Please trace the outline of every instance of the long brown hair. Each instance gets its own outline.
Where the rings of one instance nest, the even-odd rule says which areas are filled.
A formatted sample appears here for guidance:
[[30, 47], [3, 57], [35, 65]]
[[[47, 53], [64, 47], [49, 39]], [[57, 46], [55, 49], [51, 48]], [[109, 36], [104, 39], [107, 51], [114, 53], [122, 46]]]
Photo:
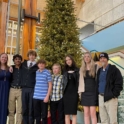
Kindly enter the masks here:
[[[95, 77], [95, 73], [96, 73], [95, 69], [95, 65], [94, 60], [93, 60], [90, 52], [86, 52], [85, 54], [84, 52], [84, 57], [87, 53], [90, 57], [91, 61], [90, 62], [90, 66], [89, 75], [93, 77]], [[87, 68], [86, 70], [86, 64], [84, 60], [84, 58], [83, 56], [82, 64], [80, 69], [83, 76], [86, 77], [86, 72]]]
[[[5, 54], [7, 57], [7, 62], [5, 64], [5, 70], [7, 71], [9, 68], [7, 64], [8, 62], [8, 55], [5, 53], [1, 53], [0, 56], [0, 60], [1, 58], [1, 56]], [[0, 71], [1, 69], [1, 60], [0, 61]]]
[[64, 62], [65, 66], [64, 67], [64, 71], [68, 71], [69, 69], [69, 67], [66, 62], [66, 58], [69, 57], [71, 59], [72, 63], [71, 67], [72, 69], [76, 69], [77, 67], [75, 62], [72, 56], [70, 55], [66, 55], [65, 58]]

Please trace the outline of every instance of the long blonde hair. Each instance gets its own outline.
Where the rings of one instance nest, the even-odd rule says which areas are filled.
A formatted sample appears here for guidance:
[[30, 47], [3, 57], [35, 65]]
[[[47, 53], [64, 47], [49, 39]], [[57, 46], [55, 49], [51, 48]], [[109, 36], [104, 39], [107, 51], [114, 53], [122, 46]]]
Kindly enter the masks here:
[[[0, 56], [0, 60], [1, 58], [1, 56], [5, 54], [7, 57], [7, 62], [5, 64], [5, 68], [7, 72], [9, 68], [7, 64], [8, 62], [8, 55], [5, 53], [1, 53]], [[1, 60], [0, 61], [0, 71], [1, 69]]]
[[93, 60], [90, 52], [86, 52], [85, 54], [84, 52], [84, 58], [83, 56], [82, 64], [80, 70], [81, 76], [82, 74], [85, 78], [86, 76], [86, 71], [87, 69], [86, 64], [84, 60], [85, 55], [88, 54], [91, 60], [90, 62], [90, 66], [89, 75], [93, 77], [95, 77], [95, 71], [96, 73], [95, 69], [95, 65], [94, 60]]

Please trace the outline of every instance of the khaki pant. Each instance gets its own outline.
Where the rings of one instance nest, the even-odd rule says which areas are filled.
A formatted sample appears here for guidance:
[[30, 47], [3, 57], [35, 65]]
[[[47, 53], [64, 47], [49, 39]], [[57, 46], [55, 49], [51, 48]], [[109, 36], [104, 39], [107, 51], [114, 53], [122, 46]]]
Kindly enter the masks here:
[[[9, 124], [21, 124], [22, 122], [22, 99], [21, 101], [22, 97], [21, 99], [22, 95], [22, 91], [23, 90], [19, 89], [10, 88], [9, 99], [9, 103], [8, 107], [9, 111]], [[15, 111], [16, 113], [16, 121], [15, 118]]]
[[104, 102], [104, 97], [100, 95], [99, 96], [99, 110], [100, 112], [101, 124], [118, 124], [117, 119], [117, 114], [118, 100], [117, 98], [113, 98], [110, 100], [106, 102]]

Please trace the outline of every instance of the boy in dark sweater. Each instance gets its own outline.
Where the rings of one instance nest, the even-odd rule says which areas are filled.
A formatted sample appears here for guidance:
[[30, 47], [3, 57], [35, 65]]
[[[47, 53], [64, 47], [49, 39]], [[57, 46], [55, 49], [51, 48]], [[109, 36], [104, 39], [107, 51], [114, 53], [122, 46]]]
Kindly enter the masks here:
[[23, 120], [23, 124], [34, 124], [33, 106], [33, 97], [35, 82], [36, 82], [35, 80], [36, 76], [36, 72], [38, 69], [37, 65], [35, 60], [37, 55], [35, 51], [33, 50], [29, 50], [27, 54], [27, 55], [29, 59], [28, 61], [24, 61], [22, 64], [22, 110]]

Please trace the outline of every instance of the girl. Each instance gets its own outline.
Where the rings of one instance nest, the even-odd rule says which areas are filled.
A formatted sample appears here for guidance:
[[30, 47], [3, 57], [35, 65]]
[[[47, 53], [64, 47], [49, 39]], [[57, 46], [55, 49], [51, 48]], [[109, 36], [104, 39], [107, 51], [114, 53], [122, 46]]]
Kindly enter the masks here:
[[92, 58], [90, 53], [88, 52], [87, 51], [84, 55], [82, 62], [82, 65], [80, 69], [80, 70], [79, 87], [78, 92], [81, 93], [81, 105], [83, 106], [84, 110], [84, 120], [85, 124], [90, 124], [90, 115], [91, 117], [92, 124], [97, 124], [96, 111], [97, 102], [96, 87], [95, 75], [96, 73], [95, 68], [95, 64]]
[[9, 71], [9, 68], [7, 64], [8, 60], [8, 58], [7, 54], [3, 53], [0, 55], [0, 124], [6, 124], [7, 117], [8, 103], [9, 89], [10, 83], [10, 79], [11, 75]]
[[76, 66], [75, 62], [71, 56], [69, 55], [65, 57], [65, 67], [63, 75], [64, 90], [64, 94], [63, 98], [64, 102], [64, 108], [65, 118], [65, 122], [66, 124], [70, 124], [70, 115], [72, 115], [72, 124], [76, 124], [77, 107], [78, 103], [78, 84], [79, 74], [79, 70]]

